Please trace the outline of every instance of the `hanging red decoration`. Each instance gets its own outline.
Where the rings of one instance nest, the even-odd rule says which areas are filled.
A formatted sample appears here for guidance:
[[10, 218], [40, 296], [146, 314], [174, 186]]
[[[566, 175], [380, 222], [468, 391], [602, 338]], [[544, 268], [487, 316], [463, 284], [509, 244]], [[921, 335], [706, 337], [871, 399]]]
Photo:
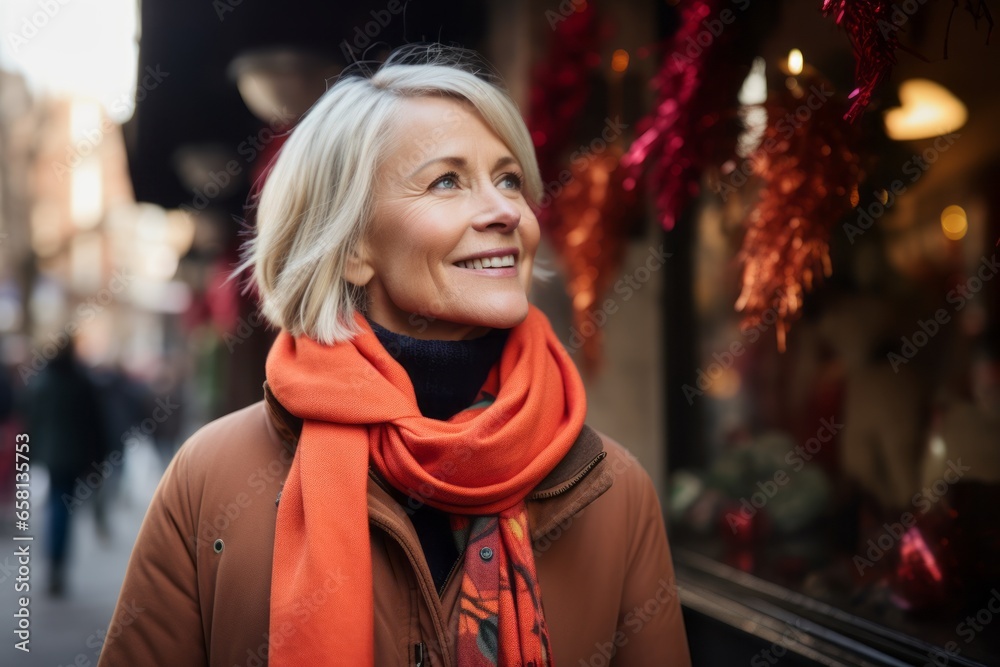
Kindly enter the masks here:
[[[717, 35], [705, 27], [721, 13], [719, 0], [697, 0], [687, 3], [682, 11], [680, 28], [666, 46], [662, 66], [653, 81], [656, 97], [654, 111], [638, 124], [640, 133], [621, 160], [628, 172], [625, 187], [636, 187], [644, 171], [650, 171], [650, 183], [656, 194], [656, 206], [662, 227], [669, 230], [673, 228], [679, 215], [699, 193], [701, 176], [705, 166], [725, 159], [732, 152], [736, 136], [735, 125], [721, 121], [733, 120], [735, 97], [744, 73], [731, 62], [712, 62], [736, 33], [736, 28], [725, 29]], [[711, 70], [712, 86], [703, 85]]]
[[[587, 132], [579, 123], [590, 100], [596, 71], [602, 64], [599, 50], [608, 35], [609, 25], [598, 21], [596, 10], [588, 3], [559, 23], [552, 36], [547, 56], [535, 71], [532, 85], [529, 124], [544, 183], [544, 192], [537, 213], [548, 238], [561, 259], [573, 311], [573, 327], [569, 341], [570, 351], [581, 350], [583, 371], [593, 373], [600, 366], [602, 326], [608, 315], [599, 313], [599, 299], [619, 270], [624, 252], [629, 216], [634, 210], [636, 192], [634, 188], [626, 192], [621, 184], [625, 176], [618, 164], [622, 153], [620, 129], [613, 138], [603, 134], [608, 127], [595, 129], [596, 139], [582, 146], [574, 139]], [[620, 50], [613, 64], [610, 126], [620, 124], [621, 90], [621, 73], [627, 66], [627, 54]]]
[[[986, 44], [988, 44], [994, 28], [994, 20], [991, 12], [987, 4], [986, 0], [967, 0], [964, 4], [964, 8], [973, 17], [975, 29], [978, 31], [979, 27], [979, 23], [982, 19], [987, 23], [988, 27], [986, 39]], [[948, 59], [948, 47], [951, 31], [951, 26], [955, 11], [959, 8], [959, 0], [952, 0], [953, 4], [948, 18], [944, 43], [944, 58]]]
[[552, 229], [551, 240], [563, 259], [567, 277], [567, 286], [574, 313], [574, 325], [569, 342], [570, 351], [581, 350], [584, 371], [591, 374], [599, 368], [601, 359], [602, 326], [612, 312], [605, 311], [600, 298], [608, 289], [622, 262], [625, 249], [625, 221], [636, 212], [635, 191], [625, 190], [621, 184], [626, 175], [620, 167], [621, 148], [613, 143], [602, 153], [590, 156], [584, 161], [574, 161], [570, 168], [571, 177], [562, 194], [552, 201], [552, 219], [564, 222]]
[[[863, 113], [869, 104], [873, 93], [890, 75], [896, 60], [896, 50], [913, 51], [900, 43], [899, 34], [911, 15], [918, 7], [901, 7], [891, 0], [823, 0], [821, 10], [824, 16], [831, 17], [849, 36], [856, 59], [855, 77], [857, 86], [848, 97], [854, 101], [844, 118], [852, 122]], [[986, 0], [968, 0], [961, 5], [972, 17], [977, 31], [981, 20], [988, 24], [986, 40], [987, 45], [994, 27], [994, 21]], [[953, 18], [960, 5], [959, 0], [953, 0], [945, 30], [943, 54], [947, 60]]]
[[895, 4], [890, 0], [823, 0], [822, 11], [824, 16], [831, 17], [849, 36], [856, 60], [855, 73], [856, 87], [848, 97], [854, 101], [843, 117], [852, 122], [863, 113], [869, 104], [874, 90], [888, 78], [896, 61], [896, 52], [900, 47], [898, 32], [900, 28], [893, 13]]
[[[602, 29], [597, 20], [596, 12], [589, 2], [558, 23], [552, 35], [547, 53], [533, 72], [530, 92], [528, 122], [547, 195], [553, 183], [557, 183], [565, 153], [578, 130], [579, 120], [591, 94], [591, 82], [594, 70], [600, 66], [601, 60], [599, 50], [602, 40]], [[539, 220], [548, 217], [544, 206]]]
[[767, 325], [776, 324], [778, 348], [784, 351], [787, 328], [800, 314], [804, 296], [821, 277], [830, 275], [832, 269], [829, 254], [830, 229], [855, 204], [861, 173], [858, 154], [851, 148], [855, 143], [855, 128], [839, 120], [844, 106], [833, 97], [812, 109], [806, 99], [829, 84], [806, 76], [798, 78], [796, 88], [776, 93], [767, 103], [768, 124], [761, 141], [754, 164], [755, 171], [763, 181], [758, 202], [747, 218], [747, 229], [738, 258], [743, 267], [741, 292], [735, 308], [744, 313], [744, 324], [754, 326], [763, 320]]

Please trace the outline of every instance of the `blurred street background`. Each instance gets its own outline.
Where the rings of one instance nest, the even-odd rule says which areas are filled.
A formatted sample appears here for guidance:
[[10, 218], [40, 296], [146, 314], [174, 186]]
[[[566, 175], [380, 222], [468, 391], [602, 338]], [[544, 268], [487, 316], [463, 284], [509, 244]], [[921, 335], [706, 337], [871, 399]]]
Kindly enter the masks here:
[[[12, 641], [4, 642], [0, 650], [0, 664], [46, 667], [96, 664], [103, 638], [108, 629], [130, 552], [147, 506], [162, 470], [161, 461], [150, 443], [136, 443], [130, 451], [129, 461], [121, 473], [119, 495], [109, 508], [107, 522], [111, 532], [102, 537], [91, 505], [81, 508], [74, 524], [70, 547], [74, 556], [67, 569], [67, 588], [63, 597], [53, 597], [43, 594], [44, 586], [50, 575], [48, 562], [41, 556], [44, 542], [34, 541], [31, 579], [34, 584], [31, 608], [33, 631], [30, 655], [16, 650]], [[17, 574], [16, 560], [9, 549], [0, 562], [0, 584], [4, 589], [2, 612], [5, 618], [12, 618], [16, 608], [11, 589]], [[48, 526], [45, 517], [48, 478], [40, 467], [32, 486], [35, 497], [43, 500], [36, 505], [34, 514], [39, 517], [29, 532], [39, 539], [45, 535]], [[5, 511], [2, 538], [8, 545], [13, 534], [14, 518]]]

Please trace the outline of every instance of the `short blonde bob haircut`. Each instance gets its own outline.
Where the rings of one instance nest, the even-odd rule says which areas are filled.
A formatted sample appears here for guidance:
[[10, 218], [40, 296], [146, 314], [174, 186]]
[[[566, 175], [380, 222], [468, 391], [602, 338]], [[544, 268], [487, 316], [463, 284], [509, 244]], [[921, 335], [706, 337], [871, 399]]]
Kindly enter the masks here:
[[542, 184], [531, 138], [517, 107], [490, 68], [471, 51], [434, 44], [405, 46], [395, 51], [372, 72], [362, 64], [347, 69], [302, 118], [285, 142], [260, 194], [256, 215], [256, 233], [242, 247], [241, 261], [233, 276], [253, 266], [252, 280], [260, 294], [263, 314], [272, 324], [294, 335], [304, 335], [327, 345], [348, 340], [356, 333], [355, 312], [366, 310], [365, 288], [350, 284], [344, 277], [349, 258], [369, 229], [373, 210], [373, 192], [396, 125], [405, 122], [402, 103], [409, 97], [445, 96], [469, 103], [511, 151], [523, 170], [525, 200], [535, 209], [542, 194]]

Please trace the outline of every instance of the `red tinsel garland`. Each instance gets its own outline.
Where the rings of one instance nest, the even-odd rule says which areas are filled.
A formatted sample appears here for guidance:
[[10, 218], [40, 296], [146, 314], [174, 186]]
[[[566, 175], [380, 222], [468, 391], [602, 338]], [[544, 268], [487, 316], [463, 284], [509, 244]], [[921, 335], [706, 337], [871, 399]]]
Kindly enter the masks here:
[[[591, 74], [601, 63], [599, 50], [602, 39], [602, 31], [593, 8], [588, 2], [558, 23], [548, 46], [548, 52], [533, 71], [529, 105], [528, 122], [542, 177], [547, 185], [556, 182], [567, 150], [578, 129], [579, 119], [591, 95]], [[549, 212], [543, 209], [540, 218], [547, 219]]]
[[[736, 94], [745, 72], [719, 55], [733, 38], [738, 27], [730, 25], [717, 34], [710, 31], [705, 24], [716, 21], [728, 4], [715, 0], [696, 0], [686, 4], [681, 15], [681, 26], [666, 46], [662, 65], [652, 83], [656, 93], [655, 110], [638, 124], [640, 133], [622, 159], [622, 165], [629, 171], [624, 186], [631, 188], [637, 185], [644, 170], [649, 170], [651, 186], [656, 193], [656, 206], [662, 226], [668, 230], [673, 228], [678, 217], [699, 193], [702, 173], [705, 166], [728, 158], [734, 150], [737, 129], [733, 119]], [[712, 85], [704, 85], [711, 71]]]
[[[779, 349], [784, 350], [787, 325], [799, 315], [804, 295], [820, 277], [830, 275], [829, 240], [832, 227], [852, 206], [861, 177], [860, 160], [855, 150], [854, 128], [840, 121], [843, 105], [830, 98], [814, 110], [792, 91], [783, 90], [767, 103], [768, 123], [761, 144], [770, 150], [759, 149], [753, 165], [764, 182], [756, 206], [747, 219], [747, 229], [738, 258], [743, 265], [742, 290], [735, 307], [745, 313], [744, 323], [752, 326], [763, 320], [768, 324], [775, 322]], [[800, 77], [798, 90], [812, 91], [819, 82]], [[771, 319], [765, 315], [773, 310]]]
[[[624, 252], [628, 218], [634, 207], [636, 190], [624, 191], [621, 182], [624, 176], [618, 164], [622, 151], [617, 136], [609, 143], [601, 139], [579, 146], [574, 139], [580, 134], [579, 121], [591, 97], [591, 82], [595, 69], [601, 65], [600, 48], [609, 29], [609, 24], [600, 23], [592, 6], [588, 3], [560, 22], [552, 36], [547, 55], [534, 73], [529, 124], [546, 190], [537, 213], [544, 230], [560, 258], [566, 275], [567, 291], [571, 299], [574, 325], [569, 342], [570, 350], [582, 350], [582, 365], [585, 372], [595, 372], [601, 361], [602, 326], [608, 315], [598, 313], [600, 295], [604, 293], [619, 269]], [[596, 128], [597, 137], [601, 137], [602, 128]]]
[[609, 288], [621, 266], [625, 250], [627, 221], [635, 212], [637, 200], [634, 190], [624, 190], [621, 180], [627, 176], [620, 167], [621, 148], [613, 143], [602, 153], [589, 155], [585, 161], [575, 161], [570, 168], [572, 176], [562, 195], [552, 200], [553, 219], [565, 221], [552, 231], [552, 242], [563, 258], [567, 275], [567, 289], [571, 297], [574, 316], [574, 328], [569, 341], [570, 351], [581, 349], [583, 368], [588, 374], [598, 370], [601, 360], [602, 327], [614, 310], [605, 310], [600, 298]]
[[892, 0], [823, 0], [822, 12], [825, 17], [833, 16], [835, 21], [849, 36], [856, 59], [855, 76], [857, 88], [847, 97], [854, 101], [843, 117], [852, 122], [863, 113], [869, 104], [874, 90], [889, 76], [896, 61], [896, 52], [900, 45], [898, 35], [900, 28], [894, 21]]
[[700, 173], [689, 151], [684, 150], [686, 141], [693, 139], [688, 131], [691, 125], [690, 104], [704, 77], [706, 59], [704, 50], [687, 54], [683, 47], [690, 42], [697, 45], [697, 35], [704, 30], [702, 23], [712, 12], [718, 2], [697, 1], [689, 3], [683, 11], [681, 25], [669, 46], [660, 71], [652, 82], [657, 92], [655, 111], [639, 125], [647, 128], [638, 136], [622, 159], [622, 165], [630, 171], [633, 180], [625, 182], [627, 187], [637, 182], [644, 167], [652, 167], [652, 179], [656, 184], [656, 204], [663, 228], [672, 229], [680, 212], [697, 193]]

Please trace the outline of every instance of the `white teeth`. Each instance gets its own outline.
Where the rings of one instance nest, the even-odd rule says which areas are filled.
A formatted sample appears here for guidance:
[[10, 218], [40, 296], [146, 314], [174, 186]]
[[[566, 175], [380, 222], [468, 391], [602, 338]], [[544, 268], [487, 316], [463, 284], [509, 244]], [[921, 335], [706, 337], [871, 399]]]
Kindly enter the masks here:
[[494, 268], [511, 267], [516, 265], [515, 255], [507, 255], [502, 257], [480, 258], [458, 262], [457, 265], [463, 268], [474, 269]]

